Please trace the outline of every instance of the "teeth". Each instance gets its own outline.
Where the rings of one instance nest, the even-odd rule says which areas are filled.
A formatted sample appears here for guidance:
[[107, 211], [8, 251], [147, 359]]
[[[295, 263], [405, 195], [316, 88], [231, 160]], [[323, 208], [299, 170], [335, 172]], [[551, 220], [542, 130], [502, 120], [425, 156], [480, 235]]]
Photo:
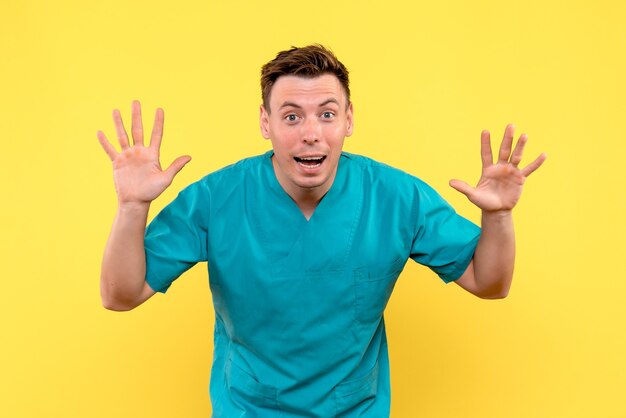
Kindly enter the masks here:
[[326, 156], [317, 157], [313, 156], [314, 157], [294, 157], [295, 161], [300, 165], [309, 169], [313, 169], [318, 167], [322, 164], [326, 157]]
[[316, 164], [304, 164], [300, 162], [299, 163], [300, 165], [307, 168], [315, 168], [321, 166], [321, 162]]

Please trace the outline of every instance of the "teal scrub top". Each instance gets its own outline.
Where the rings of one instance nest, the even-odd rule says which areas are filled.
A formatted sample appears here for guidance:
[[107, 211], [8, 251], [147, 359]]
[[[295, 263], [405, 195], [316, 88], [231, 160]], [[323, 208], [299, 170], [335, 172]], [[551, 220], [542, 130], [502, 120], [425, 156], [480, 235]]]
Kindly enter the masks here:
[[188, 187], [152, 221], [147, 229], [145, 239], [148, 284], [156, 291], [165, 292], [174, 280], [197, 262], [207, 261], [215, 314], [214, 353], [210, 383], [213, 416], [218, 418], [251, 417], [388, 417], [390, 405], [390, 385], [388, 353], [383, 312], [399, 275], [409, 258], [429, 267], [446, 282], [457, 279], [467, 269], [481, 231], [477, 226], [460, 216], [428, 185], [411, 175], [364, 157], [346, 153], [341, 155], [335, 181], [308, 221], [276, 180], [270, 152], [244, 160], [209, 175]]

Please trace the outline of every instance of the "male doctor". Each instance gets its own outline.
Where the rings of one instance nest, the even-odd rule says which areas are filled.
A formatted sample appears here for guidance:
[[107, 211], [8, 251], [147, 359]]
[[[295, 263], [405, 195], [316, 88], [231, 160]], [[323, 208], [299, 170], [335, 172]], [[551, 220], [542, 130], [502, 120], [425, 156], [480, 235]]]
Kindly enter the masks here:
[[525, 179], [544, 163], [544, 153], [524, 168], [519, 167], [527, 137], [522, 134], [513, 149], [514, 126], [508, 125], [495, 163], [492, 159], [489, 131], [481, 133], [482, 174], [476, 188], [456, 179], [449, 183], [482, 210], [481, 229], [460, 216], [430, 187], [413, 176], [370, 159], [342, 151], [344, 140], [354, 129], [347, 68], [328, 50], [318, 44], [281, 52], [262, 68], [261, 134], [272, 142], [272, 151], [227, 166], [186, 187], [146, 228], [149, 204], [164, 191], [191, 157], [179, 157], [164, 171], [159, 162], [164, 112], [158, 108], [149, 144], [144, 144], [140, 104], [132, 104], [131, 145], [118, 110], [112, 113], [121, 150], [114, 148], [102, 132], [97, 133], [101, 144], [112, 161], [118, 208], [103, 258], [101, 285], [102, 302], [107, 309], [123, 311], [135, 308], [157, 292], [165, 292], [176, 278], [199, 261], [207, 261], [216, 321], [210, 392], [214, 417], [389, 417], [390, 387], [388, 355], [383, 312], [400, 272], [408, 258], [430, 267], [444, 282], [453, 282], [480, 298], [504, 298], [511, 287], [515, 250], [512, 210], [520, 197]]

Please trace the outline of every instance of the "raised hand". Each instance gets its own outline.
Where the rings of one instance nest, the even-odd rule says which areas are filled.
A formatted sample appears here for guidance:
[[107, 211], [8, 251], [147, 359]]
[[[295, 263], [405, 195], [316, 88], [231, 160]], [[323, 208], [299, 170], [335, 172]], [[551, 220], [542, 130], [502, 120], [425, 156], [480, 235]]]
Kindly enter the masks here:
[[131, 147], [119, 110], [113, 110], [113, 118], [116, 129], [121, 151], [117, 152], [115, 148], [108, 140], [102, 131], [98, 131], [97, 135], [100, 143], [112, 162], [115, 186], [119, 204], [148, 204], [159, 196], [171, 183], [175, 175], [191, 160], [191, 156], [182, 156], [177, 158], [166, 170], [162, 170], [159, 159], [160, 148], [163, 130], [164, 113], [162, 109], [157, 109], [149, 146], [144, 146], [141, 107], [139, 101], [133, 101], [132, 106], [132, 126], [131, 130], [133, 142]]
[[514, 126], [510, 124], [506, 127], [499, 153], [498, 160], [494, 165], [490, 140], [490, 133], [486, 130], [481, 133], [482, 174], [475, 188], [460, 180], [450, 180], [450, 186], [467, 196], [469, 200], [481, 209], [488, 212], [510, 210], [517, 204], [522, 192], [523, 185], [527, 177], [541, 166], [546, 158], [545, 152], [521, 170], [518, 166], [522, 160], [523, 150], [527, 140], [527, 134], [521, 135], [513, 151], [511, 152], [514, 134]]

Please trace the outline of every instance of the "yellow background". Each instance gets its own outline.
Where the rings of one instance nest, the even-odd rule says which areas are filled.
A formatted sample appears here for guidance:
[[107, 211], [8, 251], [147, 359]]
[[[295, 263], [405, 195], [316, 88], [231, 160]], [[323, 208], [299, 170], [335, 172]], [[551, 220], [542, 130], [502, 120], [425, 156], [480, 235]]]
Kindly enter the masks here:
[[530, 137], [525, 162], [546, 150], [547, 163], [527, 181], [525, 192], [515, 214], [519, 252], [514, 285], [508, 300], [481, 301], [453, 285], [444, 286], [429, 270], [410, 262], [397, 286], [386, 315], [392, 367], [392, 417], [479, 418], [524, 417], [626, 417], [626, 317], [624, 261], [626, 257], [625, 138], [626, 7], [619, 1], [483, 1], [475, 2], [323, 1], [309, 2], [181, 1], [162, 3], [151, 1], [1, 1], [0, 6], [0, 62], [1, 272], [0, 417], [209, 417], [211, 412], [207, 389], [211, 362], [213, 314], [204, 266], [197, 266], [180, 279], [166, 296], [158, 295], [135, 311], [119, 314], [102, 309], [99, 297], [99, 262], [116, 205], [109, 161], [95, 139], [98, 128], [114, 138], [111, 109], [118, 106], [128, 121], [131, 99], [142, 100], [145, 124], [150, 126], [155, 107], [162, 106], [166, 112], [163, 164], [184, 153], [194, 158], [152, 208], [152, 216], [187, 184], [224, 165], [268, 149], [258, 130], [259, 67], [282, 49], [318, 41], [331, 47], [351, 71], [356, 129], [345, 150], [365, 154], [418, 175], [436, 188], [466, 217], [479, 222], [479, 211], [446, 184], [453, 177], [475, 182], [480, 172], [479, 135], [482, 128], [491, 129], [498, 143], [506, 123], [513, 122]]

